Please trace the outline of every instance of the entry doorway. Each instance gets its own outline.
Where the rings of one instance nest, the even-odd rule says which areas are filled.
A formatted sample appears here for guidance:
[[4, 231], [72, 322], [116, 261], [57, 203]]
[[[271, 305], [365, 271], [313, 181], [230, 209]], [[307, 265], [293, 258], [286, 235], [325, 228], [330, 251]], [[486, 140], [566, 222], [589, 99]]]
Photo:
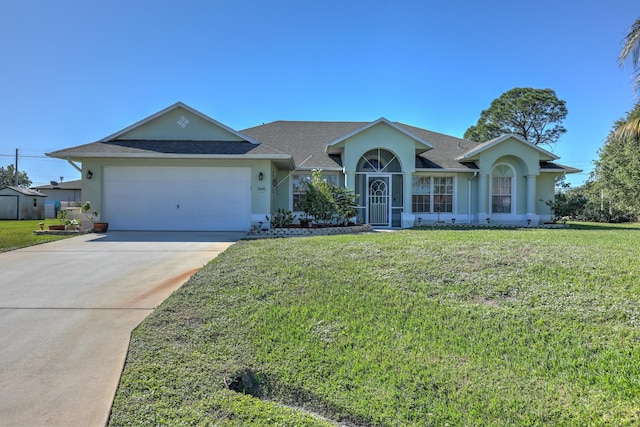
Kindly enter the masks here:
[[390, 183], [390, 176], [375, 176], [368, 176], [368, 200], [367, 204], [368, 210], [368, 223], [375, 226], [390, 226], [390, 196], [391, 192]]
[[356, 169], [355, 190], [358, 195], [359, 211], [357, 220], [379, 227], [400, 227], [403, 208], [403, 177], [401, 164], [397, 156], [388, 150], [377, 148], [364, 153], [361, 158]]

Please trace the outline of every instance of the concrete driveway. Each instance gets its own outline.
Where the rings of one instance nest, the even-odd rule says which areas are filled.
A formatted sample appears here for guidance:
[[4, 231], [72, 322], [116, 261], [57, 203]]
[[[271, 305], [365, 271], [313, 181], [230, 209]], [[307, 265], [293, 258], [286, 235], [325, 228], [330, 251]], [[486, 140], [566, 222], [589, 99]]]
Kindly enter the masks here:
[[98, 426], [106, 423], [126, 355], [131, 331], [158, 305], [194, 273], [245, 234], [241, 233], [185, 232], [111, 232], [106, 235], [90, 234], [0, 254], [0, 426]]

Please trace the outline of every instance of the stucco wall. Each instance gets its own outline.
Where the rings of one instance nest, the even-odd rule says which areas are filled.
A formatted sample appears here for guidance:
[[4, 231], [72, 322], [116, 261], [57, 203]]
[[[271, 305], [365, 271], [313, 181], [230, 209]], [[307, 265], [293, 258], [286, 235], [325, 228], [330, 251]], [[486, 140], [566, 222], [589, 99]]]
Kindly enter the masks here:
[[[180, 107], [129, 131], [117, 138], [123, 140], [129, 139], [134, 140], [209, 140], [232, 141], [242, 141], [239, 137], [192, 113]], [[184, 128], [177, 123], [183, 115], [189, 122]]]
[[513, 159], [520, 159], [521, 171], [521, 175], [537, 174], [539, 169], [540, 152], [534, 148], [528, 145], [514, 139], [510, 139], [501, 143], [482, 152], [478, 162], [480, 169], [482, 173], [490, 173], [493, 166], [498, 160], [505, 157], [509, 157]]
[[457, 174], [455, 182], [456, 182], [456, 194], [454, 200], [455, 204], [454, 209], [455, 214], [461, 214], [466, 215], [468, 212], [468, 206], [469, 208], [468, 199], [469, 192], [468, 189], [469, 180], [473, 175], [471, 174]]
[[541, 215], [551, 215], [551, 210], [543, 201], [552, 200], [555, 198], [555, 177], [558, 175], [554, 173], [541, 173], [538, 179], [537, 184], [536, 207], [536, 211]]
[[278, 208], [287, 209], [291, 209], [290, 195], [291, 181], [291, 176], [288, 171], [277, 171], [276, 178], [278, 186], [273, 190], [275, 191], [274, 198], [274, 202], [271, 211], [273, 214]]
[[384, 123], [380, 123], [348, 139], [344, 143], [343, 165], [346, 171], [355, 171], [358, 163], [362, 155], [373, 149], [382, 148], [395, 154], [400, 162], [401, 166], [403, 172], [413, 172], [415, 169], [415, 140]]

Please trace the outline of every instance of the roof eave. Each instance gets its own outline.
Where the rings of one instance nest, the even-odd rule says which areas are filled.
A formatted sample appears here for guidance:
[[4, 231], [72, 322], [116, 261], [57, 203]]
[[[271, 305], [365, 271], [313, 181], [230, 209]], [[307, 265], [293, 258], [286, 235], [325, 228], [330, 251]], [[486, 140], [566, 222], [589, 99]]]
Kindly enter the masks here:
[[236, 159], [259, 160], [275, 160], [292, 159], [292, 156], [288, 154], [192, 154], [170, 153], [83, 153], [77, 152], [63, 153], [58, 155], [54, 152], [52, 153], [44, 153], [48, 156], [65, 160], [70, 159], [78, 160], [90, 158], [129, 158], [142, 159], [146, 158], [159, 159], [157, 158], [166, 159]]
[[545, 172], [546, 173], [559, 173], [568, 174], [579, 173], [583, 172], [583, 170], [566, 166], [562, 166], [562, 168], [560, 169], [549, 169], [541, 168], [540, 171], [541, 173]]
[[431, 172], [454, 173], [471, 173], [478, 172], [478, 169], [462, 168], [415, 168], [416, 172]]
[[328, 145], [325, 147], [324, 153], [327, 154], [342, 154], [343, 150], [343, 146], [339, 147]]
[[296, 171], [311, 171], [318, 170], [327, 171], [331, 171], [333, 172], [338, 171], [340, 172], [344, 170], [344, 168], [339, 166], [331, 166], [327, 167], [325, 166], [321, 167], [315, 166], [296, 166]]

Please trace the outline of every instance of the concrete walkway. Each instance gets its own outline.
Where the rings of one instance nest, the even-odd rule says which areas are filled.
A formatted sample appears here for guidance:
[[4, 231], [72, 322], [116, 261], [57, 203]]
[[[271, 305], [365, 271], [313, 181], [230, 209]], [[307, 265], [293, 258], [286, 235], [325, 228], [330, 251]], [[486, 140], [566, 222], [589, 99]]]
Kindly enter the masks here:
[[106, 423], [126, 355], [131, 331], [159, 304], [201, 267], [242, 237], [244, 233], [110, 232], [106, 235], [90, 234], [0, 254], [0, 426], [100, 426]]

